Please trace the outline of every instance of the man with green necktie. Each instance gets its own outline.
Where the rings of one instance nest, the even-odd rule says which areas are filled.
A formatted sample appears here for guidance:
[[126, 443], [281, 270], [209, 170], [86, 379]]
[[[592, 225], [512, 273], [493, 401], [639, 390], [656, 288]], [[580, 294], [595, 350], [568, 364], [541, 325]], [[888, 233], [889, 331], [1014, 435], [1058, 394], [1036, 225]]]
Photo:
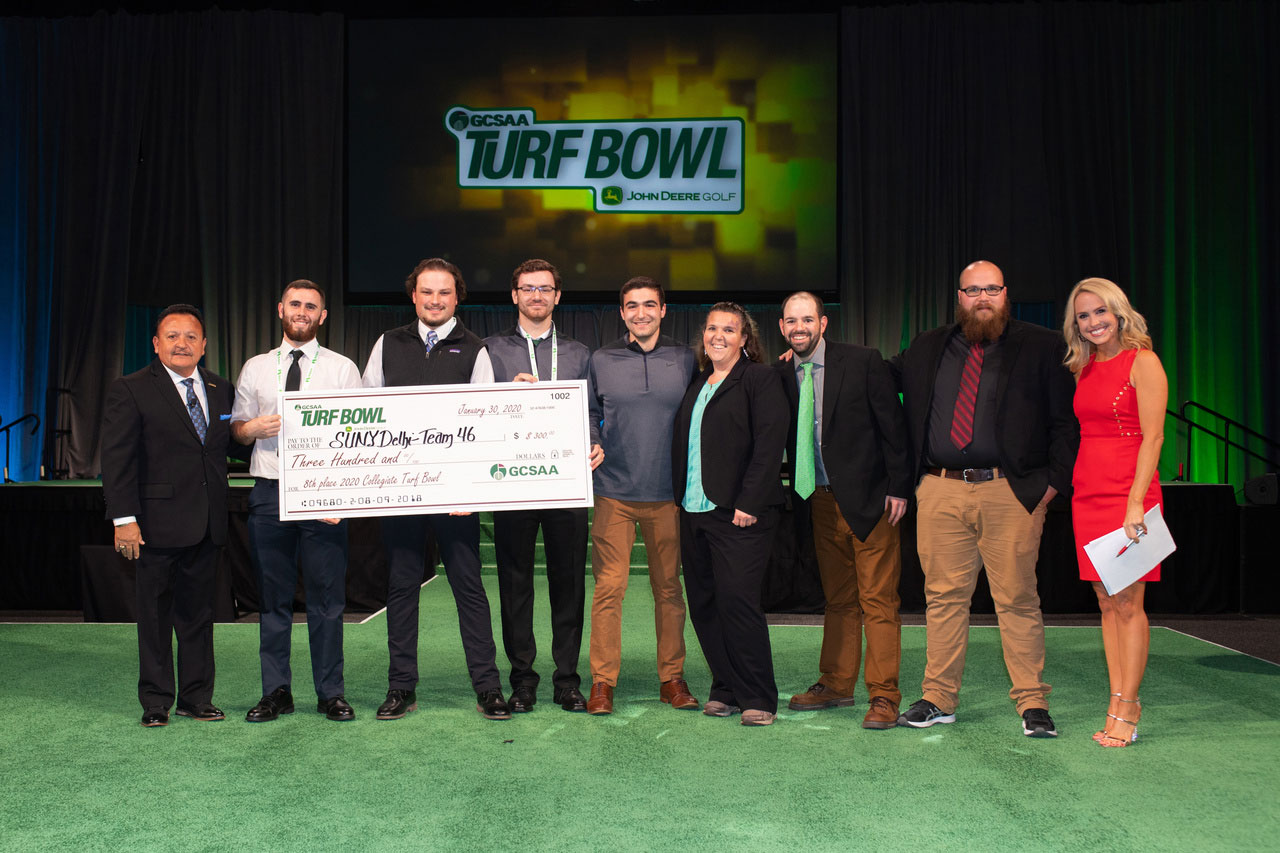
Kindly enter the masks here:
[[792, 427], [788, 450], [794, 465], [793, 488], [800, 499], [809, 501], [817, 560], [826, 603], [819, 680], [806, 691], [792, 697], [789, 708], [804, 711], [855, 705], [854, 691], [861, 663], [863, 633], [867, 647], [864, 678], [870, 701], [863, 728], [888, 729], [896, 726], [901, 698], [898, 684], [900, 653], [899, 581], [901, 570], [898, 522], [905, 512], [912, 474], [903, 413], [887, 367], [876, 349], [827, 341], [824, 336], [828, 321], [821, 298], [809, 292], [797, 292], [784, 301], [779, 327], [790, 347], [792, 358], [779, 362], [791, 407]]

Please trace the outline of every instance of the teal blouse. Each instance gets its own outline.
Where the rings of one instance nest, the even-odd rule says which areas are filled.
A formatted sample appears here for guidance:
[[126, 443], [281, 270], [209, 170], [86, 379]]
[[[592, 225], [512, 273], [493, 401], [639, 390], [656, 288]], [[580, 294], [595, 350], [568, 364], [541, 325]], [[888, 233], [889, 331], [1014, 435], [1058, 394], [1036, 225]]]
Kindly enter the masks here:
[[701, 471], [701, 423], [706, 406], [720, 383], [714, 384], [707, 382], [700, 392], [692, 409], [688, 445], [686, 480], [686, 487], [682, 505], [687, 512], [707, 512], [716, 508], [703, 491]]

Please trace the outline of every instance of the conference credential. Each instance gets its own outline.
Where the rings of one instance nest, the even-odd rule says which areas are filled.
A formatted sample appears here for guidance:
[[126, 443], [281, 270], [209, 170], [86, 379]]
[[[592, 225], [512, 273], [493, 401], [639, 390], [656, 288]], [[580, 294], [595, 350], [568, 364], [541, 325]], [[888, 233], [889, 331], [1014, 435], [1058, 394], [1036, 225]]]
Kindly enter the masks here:
[[594, 504], [589, 459], [588, 405], [585, 381], [414, 386], [280, 394], [280, 520], [439, 513], [461, 511], [588, 507]]

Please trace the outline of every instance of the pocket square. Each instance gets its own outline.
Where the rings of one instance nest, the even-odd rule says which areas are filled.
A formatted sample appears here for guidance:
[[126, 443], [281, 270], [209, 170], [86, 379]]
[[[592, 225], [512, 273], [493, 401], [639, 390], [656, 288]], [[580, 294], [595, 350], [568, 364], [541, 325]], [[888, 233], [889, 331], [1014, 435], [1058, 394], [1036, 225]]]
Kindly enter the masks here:
[[231, 418], [231, 414], [223, 414], [219, 416], [219, 421], [226, 421]]

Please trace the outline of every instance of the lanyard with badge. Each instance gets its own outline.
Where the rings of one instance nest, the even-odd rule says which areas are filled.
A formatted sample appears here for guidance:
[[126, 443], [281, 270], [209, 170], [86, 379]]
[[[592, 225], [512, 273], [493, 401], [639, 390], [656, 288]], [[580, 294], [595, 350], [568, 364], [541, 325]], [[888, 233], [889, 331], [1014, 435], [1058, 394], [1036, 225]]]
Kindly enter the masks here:
[[[284, 390], [282, 363], [283, 353], [283, 346], [276, 349], [277, 359], [277, 391], [282, 393]], [[310, 363], [307, 373], [300, 386], [300, 389], [308, 386], [312, 378], [316, 364], [319, 358], [319, 349], [317, 348], [316, 357], [309, 359]], [[278, 459], [280, 455], [280, 448], [278, 444], [274, 451]], [[301, 351], [300, 346], [297, 350]]]
[[[523, 328], [519, 327], [520, 332], [526, 339], [532, 374], [535, 380], [540, 380], [536, 358], [534, 338], [527, 333]], [[549, 335], [551, 342], [551, 381], [556, 381], [558, 372], [558, 348], [554, 323], [552, 324]]]
[[[277, 357], [277, 392], [284, 392], [282, 364], [283, 347], [276, 349]], [[308, 386], [312, 378], [316, 364], [319, 358], [319, 352], [318, 348], [315, 358], [309, 358], [310, 364], [307, 373], [300, 387], [300, 389]]]

